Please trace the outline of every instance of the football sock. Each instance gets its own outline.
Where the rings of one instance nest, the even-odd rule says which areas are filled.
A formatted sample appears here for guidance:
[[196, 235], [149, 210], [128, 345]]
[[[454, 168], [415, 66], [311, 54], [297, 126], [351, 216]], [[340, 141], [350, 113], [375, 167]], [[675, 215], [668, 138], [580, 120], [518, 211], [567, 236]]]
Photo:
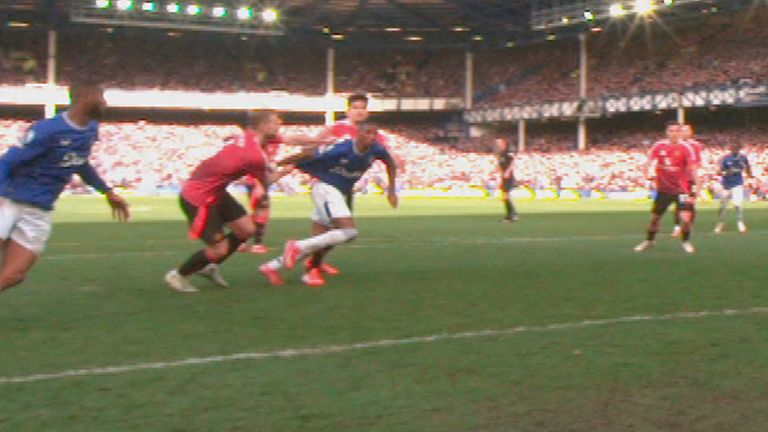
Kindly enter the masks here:
[[205, 251], [205, 249], [201, 249], [190, 256], [182, 265], [178, 267], [178, 273], [183, 276], [187, 276], [197, 272], [201, 270], [213, 262], [209, 259]]
[[284, 262], [282, 256], [278, 256], [278, 257], [266, 263], [266, 266], [273, 270], [279, 270], [283, 268], [284, 266]]
[[511, 201], [507, 199], [508, 200], [504, 200], [504, 204], [506, 213], [506, 218], [511, 218], [513, 209]]
[[743, 206], [738, 206], [736, 207], [737, 213], [737, 219], [739, 222], [743, 222], [744, 220], [744, 213]]
[[681, 237], [683, 242], [688, 242], [690, 238], [691, 233], [689, 228], [683, 228], [682, 231], [682, 235]]
[[330, 246], [315, 252], [313, 255], [312, 255], [308, 264], [309, 268], [317, 268], [322, 264], [325, 257], [335, 246]]
[[253, 238], [255, 244], [261, 244], [263, 241], [264, 236], [266, 229], [266, 224], [259, 223], [255, 223], [256, 229]]
[[306, 254], [310, 254], [327, 247], [342, 244], [354, 240], [357, 236], [358, 232], [357, 229], [350, 228], [348, 229], [334, 229], [327, 232], [307, 239], [301, 240], [297, 242], [298, 247]]

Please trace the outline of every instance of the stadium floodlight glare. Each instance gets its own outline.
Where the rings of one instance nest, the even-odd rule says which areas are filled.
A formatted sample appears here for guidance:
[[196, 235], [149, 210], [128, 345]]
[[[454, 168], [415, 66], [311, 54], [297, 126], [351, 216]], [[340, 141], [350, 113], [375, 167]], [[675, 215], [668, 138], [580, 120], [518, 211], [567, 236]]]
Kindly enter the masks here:
[[472, 37], [472, 40], [475, 41], [479, 42], [484, 40], [484, 37], [481, 35], [476, 35]]
[[635, 12], [640, 15], [646, 15], [650, 13], [655, 9], [655, 5], [653, 0], [635, 0], [634, 9]]
[[345, 39], [345, 35], [337, 33], [338, 34], [334, 34], [330, 37], [334, 40], [340, 41]]
[[226, 8], [221, 6], [216, 6], [212, 8], [212, 16], [216, 18], [221, 18], [225, 16], [226, 16], [227, 12]]
[[243, 6], [238, 9], [236, 14], [238, 18], [238, 19], [243, 20], [249, 19], [253, 16], [253, 12], [251, 8]]
[[404, 38], [407, 41], [415, 42], [422, 41], [423, 39], [423, 37], [418, 35], [411, 35], [413, 36], [408, 36]]
[[401, 32], [403, 29], [399, 27], [388, 27], [384, 29], [386, 30], [384, 31], [391, 32]]
[[167, 12], [172, 14], [179, 13], [180, 11], [180, 5], [177, 3], [170, 3], [166, 5], [166, 10]]
[[454, 26], [452, 29], [452, 31], [457, 32], [465, 32], [469, 31], [469, 28], [464, 26]]
[[609, 10], [609, 15], [613, 17], [620, 17], [626, 15], [626, 11], [621, 3], [615, 3], [610, 5]]
[[675, 2], [675, 0], [663, 0], [664, 5], [668, 7], [670, 7], [674, 6]]
[[156, 9], [156, 5], [154, 2], [150, 1], [145, 1], [142, 5], [142, 10], [146, 12], [154, 12]]
[[265, 8], [261, 13], [261, 17], [264, 22], [269, 23], [273, 23], [277, 21], [279, 16], [277, 11], [273, 8]]
[[594, 13], [595, 12], [593, 12], [589, 10], [585, 10], [583, 14], [585, 20], [590, 21], [594, 21], [596, 17]]
[[100, 9], [104, 9], [109, 7], [110, 5], [110, 1], [108, 0], [95, 0], [95, 7]]
[[133, 1], [131, 0], [117, 0], [116, 5], [118, 10], [125, 11], [130, 10], [133, 6]]
[[189, 15], [198, 15], [202, 12], [202, 8], [198, 5], [192, 4], [193, 5], [188, 5], [186, 9], [186, 13]]

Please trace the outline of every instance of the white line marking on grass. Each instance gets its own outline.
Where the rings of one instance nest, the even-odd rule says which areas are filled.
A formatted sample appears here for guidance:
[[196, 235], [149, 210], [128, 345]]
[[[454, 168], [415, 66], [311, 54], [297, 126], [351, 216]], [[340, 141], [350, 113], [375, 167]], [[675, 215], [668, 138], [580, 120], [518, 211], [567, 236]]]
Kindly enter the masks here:
[[445, 333], [398, 339], [385, 339], [341, 345], [334, 345], [287, 349], [275, 351], [238, 353], [205, 357], [196, 357], [179, 360], [67, 370], [62, 372], [44, 373], [20, 376], [0, 377], [0, 385], [59, 380], [72, 377], [87, 377], [105, 375], [116, 375], [145, 370], [159, 370], [194, 365], [203, 365], [216, 363], [277, 358], [287, 358], [323, 355], [379, 348], [395, 347], [407, 345], [432, 343], [442, 341], [502, 336], [525, 333], [548, 332], [627, 323], [692, 319], [699, 319], [709, 317], [742, 316], [768, 314], [768, 307], [756, 307], [745, 309], [730, 309], [715, 311], [682, 312], [660, 315], [640, 315], [601, 319], [590, 319], [573, 322], [555, 323], [544, 325], [526, 325], [505, 329], [490, 329], [451, 333]]

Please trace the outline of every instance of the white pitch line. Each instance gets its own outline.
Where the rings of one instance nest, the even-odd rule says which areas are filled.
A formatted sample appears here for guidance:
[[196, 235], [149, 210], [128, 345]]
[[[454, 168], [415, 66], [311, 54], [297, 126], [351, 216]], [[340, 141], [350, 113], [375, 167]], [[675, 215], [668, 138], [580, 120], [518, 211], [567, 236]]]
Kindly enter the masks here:
[[4, 377], [0, 377], [0, 385], [50, 381], [74, 377], [87, 377], [105, 375], [116, 375], [145, 370], [159, 370], [194, 365], [202, 365], [235, 361], [315, 356], [379, 348], [395, 347], [416, 344], [426, 344], [442, 341], [502, 336], [525, 333], [546, 332], [628, 323], [696, 319], [709, 317], [742, 316], [768, 314], [768, 307], [755, 307], [746, 309], [730, 309], [715, 311], [682, 312], [660, 315], [640, 315], [601, 319], [590, 319], [574, 322], [554, 323], [546, 325], [526, 325], [505, 329], [491, 329], [439, 334], [397, 339], [385, 339], [342, 345], [334, 345], [287, 349], [263, 352], [250, 352], [204, 357], [196, 357], [179, 360], [67, 370], [60, 372]]

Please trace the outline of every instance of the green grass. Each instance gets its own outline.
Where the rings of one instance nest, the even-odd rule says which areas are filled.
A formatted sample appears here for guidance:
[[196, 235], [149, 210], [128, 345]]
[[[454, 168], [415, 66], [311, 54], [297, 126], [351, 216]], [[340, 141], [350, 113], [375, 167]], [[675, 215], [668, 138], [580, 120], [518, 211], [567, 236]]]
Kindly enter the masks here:
[[[0, 296], [0, 378], [78, 369], [168, 361], [245, 352], [264, 352], [469, 331], [579, 322], [583, 320], [768, 306], [765, 273], [768, 206], [753, 205], [746, 211], [750, 234], [710, 235], [715, 218], [713, 207], [704, 205], [698, 219], [697, 255], [685, 256], [677, 242], [662, 234], [658, 247], [642, 255], [631, 252], [648, 224], [648, 202], [521, 203], [522, 221], [511, 226], [499, 223], [500, 203], [494, 200], [468, 199], [403, 200], [401, 210], [390, 210], [381, 196], [356, 200], [361, 235], [355, 243], [338, 248], [330, 259], [344, 271], [321, 290], [301, 286], [298, 272], [289, 273], [286, 287], [269, 287], [255, 272], [263, 257], [237, 255], [223, 269], [233, 288], [221, 291], [198, 279], [202, 292], [190, 296], [169, 291], [162, 282], [162, 274], [199, 246], [186, 239], [186, 229], [174, 199], [132, 199], [136, 219], [127, 225], [110, 222], [105, 204], [96, 198], [72, 197], [60, 201], [50, 246], [24, 285]], [[620, 323], [390, 346], [325, 354], [244, 360], [21, 383], [0, 383], [0, 431], [681, 431], [764, 430], [768, 420], [768, 315], [754, 314]], [[276, 250], [285, 239], [307, 233], [308, 198], [276, 198], [267, 243]]]

